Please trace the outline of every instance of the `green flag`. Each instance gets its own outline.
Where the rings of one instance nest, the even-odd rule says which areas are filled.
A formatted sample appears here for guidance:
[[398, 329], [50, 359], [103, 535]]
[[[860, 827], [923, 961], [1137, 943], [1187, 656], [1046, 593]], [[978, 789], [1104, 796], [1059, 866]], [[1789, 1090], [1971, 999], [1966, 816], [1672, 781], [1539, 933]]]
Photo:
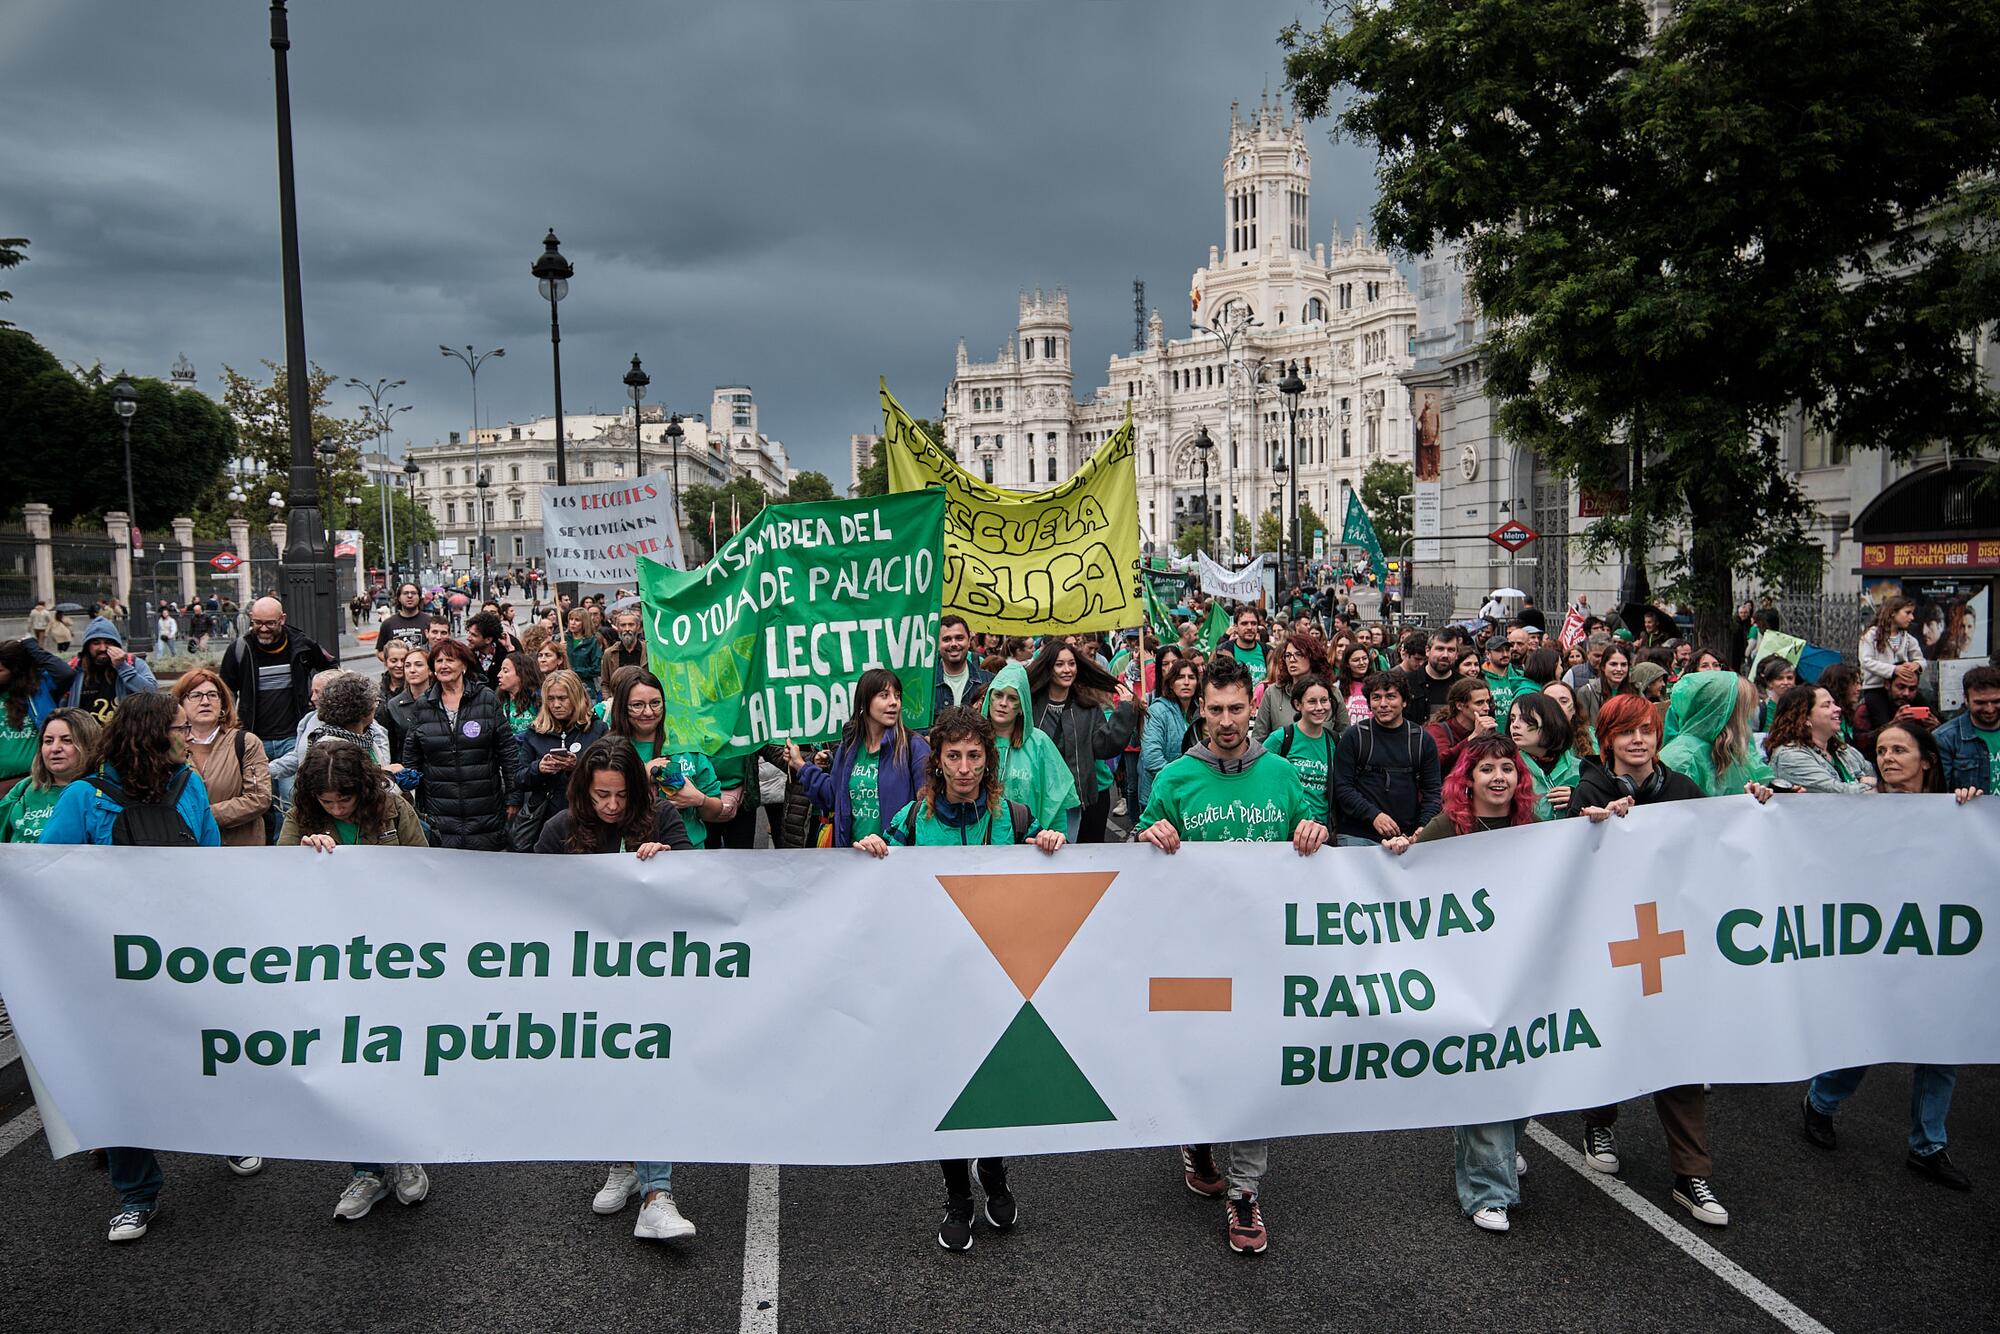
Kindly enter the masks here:
[[1213, 653], [1215, 646], [1229, 633], [1230, 619], [1219, 597], [1210, 601], [1208, 612], [1198, 632], [1196, 642], [1203, 653]]
[[1343, 545], [1363, 547], [1367, 551], [1378, 585], [1386, 587], [1388, 570], [1386, 560], [1377, 535], [1356, 491], [1350, 490], [1341, 541]]
[[940, 605], [945, 492], [935, 488], [870, 498], [766, 506], [703, 566], [686, 572], [640, 558], [639, 582], [650, 667], [665, 691], [664, 750], [693, 750], [717, 758], [748, 754], [774, 741], [818, 742], [834, 738], [850, 716], [853, 687], [864, 669], [886, 666], [902, 682], [904, 724], [920, 729], [930, 722]]
[[1162, 644], [1172, 642], [1177, 634], [1171, 614], [1154, 587], [1153, 581], [1149, 578], [1143, 581], [1143, 597], [1148, 627]]

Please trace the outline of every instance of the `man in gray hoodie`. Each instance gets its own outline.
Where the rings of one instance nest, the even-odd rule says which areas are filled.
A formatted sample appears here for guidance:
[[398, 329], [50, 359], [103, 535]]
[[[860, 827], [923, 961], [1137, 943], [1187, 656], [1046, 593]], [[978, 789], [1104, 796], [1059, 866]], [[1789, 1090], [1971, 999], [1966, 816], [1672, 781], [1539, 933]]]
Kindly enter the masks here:
[[101, 616], [90, 619], [85, 629], [83, 649], [65, 702], [67, 706], [87, 710], [101, 725], [110, 723], [119, 702], [129, 694], [157, 690], [158, 683], [147, 663], [126, 653], [122, 635], [112, 621]]

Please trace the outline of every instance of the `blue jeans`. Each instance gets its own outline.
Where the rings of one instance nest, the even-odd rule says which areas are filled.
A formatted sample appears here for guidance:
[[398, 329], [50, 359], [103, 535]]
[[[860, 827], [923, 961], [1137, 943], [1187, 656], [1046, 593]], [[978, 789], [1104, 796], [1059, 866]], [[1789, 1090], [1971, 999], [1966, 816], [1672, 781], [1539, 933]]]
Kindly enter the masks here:
[[[1947, 1143], [1946, 1120], [1955, 1083], [1955, 1066], [1919, 1065], [1912, 1067], [1909, 1149], [1920, 1156], [1944, 1149]], [[1855, 1067], [1821, 1074], [1811, 1082], [1806, 1096], [1814, 1110], [1830, 1116], [1836, 1113], [1841, 1103], [1859, 1087], [1869, 1067]]]
[[1525, 1119], [1456, 1127], [1454, 1131], [1456, 1189], [1462, 1209], [1467, 1216], [1483, 1208], [1507, 1208], [1518, 1204], [1520, 1199], [1515, 1160], [1519, 1136], [1526, 1123]]
[[639, 1180], [641, 1200], [656, 1190], [672, 1194], [673, 1162], [657, 1162], [639, 1161], [634, 1164]]
[[1340, 834], [1336, 836], [1336, 846], [1379, 847], [1380, 843], [1378, 840], [1356, 835]]
[[1068, 843], [1076, 843], [1080, 831], [1083, 811], [1081, 807], [1069, 809], [1066, 815], [1066, 825], [1065, 838]]
[[151, 1149], [122, 1147], [107, 1149], [107, 1165], [111, 1182], [123, 1206], [150, 1209], [154, 1207], [163, 1184], [163, 1176], [157, 1156]]
[[[292, 752], [296, 745], [296, 735], [290, 735], [282, 738], [266, 738], [262, 740], [262, 747], [267, 761], [275, 760]], [[294, 781], [293, 777], [288, 776], [273, 781], [273, 799], [275, 809], [282, 811], [290, 808]]]

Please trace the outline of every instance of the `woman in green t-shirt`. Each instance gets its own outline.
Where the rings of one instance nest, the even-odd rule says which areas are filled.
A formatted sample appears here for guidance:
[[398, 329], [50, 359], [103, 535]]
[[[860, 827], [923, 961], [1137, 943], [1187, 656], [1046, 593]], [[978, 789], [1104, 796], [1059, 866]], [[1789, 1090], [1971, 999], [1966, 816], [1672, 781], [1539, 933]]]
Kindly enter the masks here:
[[692, 848], [701, 849], [708, 845], [708, 825], [729, 818], [718, 777], [709, 757], [696, 751], [666, 752], [663, 724], [665, 695], [657, 677], [647, 668], [632, 666], [615, 671], [607, 698], [608, 732], [629, 740], [654, 781], [657, 795], [680, 811]]
[[[277, 844], [309, 847], [321, 854], [345, 845], [424, 847], [428, 845], [417, 815], [365, 747], [347, 740], [324, 738], [311, 746], [296, 775], [293, 802], [278, 837]], [[336, 1203], [335, 1220], [353, 1222], [365, 1216], [385, 1193], [392, 1191], [402, 1204], [413, 1205], [427, 1198], [431, 1180], [421, 1164], [352, 1163], [351, 1177]]]
[[542, 675], [533, 655], [525, 651], [518, 651], [505, 655], [496, 673], [496, 689], [501, 701], [501, 713], [513, 736], [518, 738], [529, 729], [538, 713]]
[[1332, 725], [1337, 705], [1327, 681], [1316, 673], [1308, 673], [1288, 684], [1296, 720], [1267, 739], [1267, 746], [1298, 770], [1302, 786], [1318, 814], [1318, 821], [1331, 827], [1334, 814], [1332, 794], [1333, 750], [1338, 735]]
[[1541, 691], [1517, 697], [1510, 708], [1507, 725], [1509, 738], [1519, 747], [1536, 795], [1536, 819], [1553, 820], [1567, 811], [1570, 795], [1580, 776], [1580, 760], [1573, 750], [1571, 726], [1560, 704]]
[[101, 727], [93, 716], [82, 709], [62, 708], [50, 713], [38, 730], [35, 750], [27, 777], [14, 785], [0, 801], [0, 842], [36, 843], [65, 786], [87, 774], [94, 765]]
[[[877, 858], [888, 857], [892, 846], [979, 846], [1031, 843], [1050, 855], [1065, 844], [1063, 832], [1037, 829], [1026, 807], [1008, 800], [991, 721], [972, 708], [952, 707], [940, 711], [929, 732], [930, 749], [918, 794], [890, 817], [881, 832], [858, 837], [853, 846]], [[971, 1249], [975, 1213], [970, 1160], [960, 1159], [940, 1162], [949, 1198], [936, 1236], [941, 1247], [959, 1252]], [[977, 1174], [985, 1199], [984, 1217], [996, 1232], [1012, 1228], [1019, 1213], [1009, 1185], [1005, 1159], [985, 1155], [977, 1161]]]

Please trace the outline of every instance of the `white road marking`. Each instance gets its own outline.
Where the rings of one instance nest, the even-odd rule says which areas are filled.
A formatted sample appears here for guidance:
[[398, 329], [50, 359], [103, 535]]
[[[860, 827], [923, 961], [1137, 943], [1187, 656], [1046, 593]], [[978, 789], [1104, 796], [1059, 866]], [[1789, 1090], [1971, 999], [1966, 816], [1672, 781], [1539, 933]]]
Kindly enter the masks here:
[[0, 1156], [6, 1155], [40, 1131], [43, 1126], [42, 1119], [37, 1109], [31, 1108], [0, 1126]]
[[1613, 1199], [1641, 1221], [1796, 1334], [1831, 1334], [1830, 1330], [1616, 1177], [1596, 1171], [1584, 1162], [1581, 1152], [1536, 1121], [1528, 1122], [1527, 1132], [1540, 1146]]
[[750, 1165], [748, 1175], [741, 1307], [739, 1328], [742, 1334], [776, 1334], [778, 1327], [779, 1233], [780, 1213], [779, 1167], [772, 1165]]

